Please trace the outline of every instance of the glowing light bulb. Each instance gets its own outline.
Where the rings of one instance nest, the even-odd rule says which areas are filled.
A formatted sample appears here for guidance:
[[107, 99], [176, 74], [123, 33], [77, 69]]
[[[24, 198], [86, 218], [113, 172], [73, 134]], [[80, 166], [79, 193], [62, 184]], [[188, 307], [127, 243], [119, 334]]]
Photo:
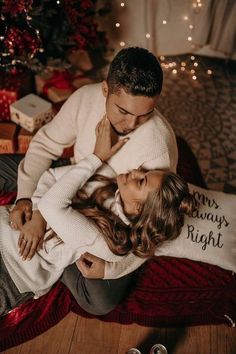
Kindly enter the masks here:
[[192, 76], [193, 81], [194, 80], [197, 80], [197, 76], [193, 75], [195, 76]]
[[60, 1], [58, 0], [56, 1], [59, 6], [60, 2]]
[[184, 66], [182, 67], [186, 66], [186, 63], [185, 62], [181, 62], [181, 66]]
[[195, 56], [191, 56], [190, 58], [191, 60], [195, 60]]
[[196, 72], [194, 71], [196, 70], [192, 69], [189, 71], [193, 74]]
[[123, 3], [122, 1], [120, 4], [121, 7], [124, 7], [125, 5], [124, 1]]
[[198, 63], [196, 62], [195, 61], [193, 65], [196, 67], [198, 66]]
[[192, 30], [194, 27], [191, 23], [189, 26], [189, 30], [190, 28]]
[[148, 39], [152, 36], [148, 33], [146, 35], [147, 40]]
[[165, 56], [160, 56], [160, 60], [163, 61], [165, 60]]
[[207, 72], [208, 75], [212, 75], [213, 74], [212, 70], [208, 69]]
[[173, 69], [172, 72], [173, 74], [177, 74], [177, 70], [175, 69]]
[[116, 23], [115, 25], [116, 27], [120, 27], [120, 23]]
[[162, 21], [163, 24], [167, 24], [167, 21], [165, 20]]
[[125, 42], [121, 41], [120, 44], [121, 47], [124, 47], [125, 46]]
[[187, 21], [189, 19], [188, 16], [184, 16], [184, 20]]
[[192, 37], [190, 36], [188, 36], [188, 41], [192, 41]]
[[181, 71], [185, 71], [185, 67], [183, 66], [181, 66]]

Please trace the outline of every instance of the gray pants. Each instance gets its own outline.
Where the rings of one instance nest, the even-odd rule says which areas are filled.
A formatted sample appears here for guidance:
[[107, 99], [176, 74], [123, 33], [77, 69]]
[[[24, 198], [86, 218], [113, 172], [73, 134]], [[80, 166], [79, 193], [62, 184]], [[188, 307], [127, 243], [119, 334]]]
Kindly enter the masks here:
[[30, 292], [22, 293], [19, 292], [19, 291], [12, 280], [2, 259], [1, 254], [0, 255], [0, 316], [2, 316], [6, 314], [10, 311], [34, 296], [34, 294]]
[[[69, 289], [80, 306], [86, 311], [92, 314], [100, 315], [108, 313], [113, 309], [121, 302], [130, 286], [135, 273], [130, 274], [119, 279], [110, 280], [90, 279], [85, 279], [74, 264], [65, 269], [62, 279], [62, 281]], [[17, 171], [19, 162], [23, 159], [24, 155], [8, 154], [0, 154], [0, 191], [7, 192], [16, 191], [17, 187]], [[69, 159], [61, 159], [53, 163], [52, 167], [56, 167], [70, 164]]]
[[118, 279], [111, 279], [107, 280], [97, 279], [90, 279], [84, 278], [74, 263], [65, 269], [61, 280], [70, 290], [72, 294], [75, 298], [78, 303], [83, 309], [89, 313], [96, 315], [103, 315], [108, 313], [114, 309], [124, 298], [127, 292], [132, 285], [136, 272], [134, 272]]

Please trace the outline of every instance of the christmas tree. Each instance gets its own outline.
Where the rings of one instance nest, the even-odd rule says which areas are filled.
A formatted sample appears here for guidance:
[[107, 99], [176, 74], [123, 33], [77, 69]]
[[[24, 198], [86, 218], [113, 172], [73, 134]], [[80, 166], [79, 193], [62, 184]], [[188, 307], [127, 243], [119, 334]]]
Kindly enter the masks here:
[[0, 9], [1, 13], [0, 22], [0, 68], [5, 69], [18, 64], [24, 65], [30, 68], [36, 63], [46, 65], [48, 58], [59, 58], [63, 60], [67, 57], [68, 52], [77, 49], [84, 49], [90, 52], [94, 51], [102, 53], [106, 50], [106, 37], [104, 32], [98, 30], [97, 17], [106, 14], [109, 10], [109, 6], [107, 1], [97, 10], [97, 0], [0, 0]]

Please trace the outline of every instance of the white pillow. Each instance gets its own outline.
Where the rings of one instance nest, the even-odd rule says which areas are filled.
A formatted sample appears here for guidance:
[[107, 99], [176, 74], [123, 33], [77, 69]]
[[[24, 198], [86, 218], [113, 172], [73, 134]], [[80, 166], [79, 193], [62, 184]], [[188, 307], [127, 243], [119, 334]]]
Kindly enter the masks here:
[[227, 194], [222, 192], [208, 190], [189, 184], [189, 189], [200, 203], [199, 209], [194, 213], [193, 217], [185, 217], [185, 222], [180, 235], [177, 239], [166, 243], [156, 250], [155, 255], [159, 256], [162, 255], [188, 259], [216, 265], [227, 270], [236, 271], [236, 195]]

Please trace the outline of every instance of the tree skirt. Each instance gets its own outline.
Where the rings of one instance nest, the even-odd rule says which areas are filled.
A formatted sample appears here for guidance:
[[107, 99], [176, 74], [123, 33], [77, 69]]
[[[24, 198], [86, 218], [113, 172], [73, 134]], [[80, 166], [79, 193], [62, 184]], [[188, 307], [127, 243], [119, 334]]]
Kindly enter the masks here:
[[[227, 271], [215, 266], [189, 260], [170, 257], [155, 257], [143, 266], [138, 273], [137, 280], [124, 302], [107, 315], [101, 316], [90, 315], [81, 309], [65, 286], [59, 281], [49, 293], [36, 300], [30, 300], [9, 313], [0, 320], [0, 350], [2, 351], [32, 338], [44, 332], [57, 323], [71, 311], [88, 318], [98, 318], [103, 321], [110, 322], [116, 322], [124, 324], [136, 323], [143, 326], [170, 327], [226, 323], [232, 326], [236, 319], [236, 281], [234, 273]], [[178, 173], [190, 183], [204, 187], [205, 185], [195, 157], [186, 142], [178, 137], [179, 157]], [[9, 196], [0, 196], [0, 204], [10, 201]], [[11, 194], [13, 200], [16, 194]]]

